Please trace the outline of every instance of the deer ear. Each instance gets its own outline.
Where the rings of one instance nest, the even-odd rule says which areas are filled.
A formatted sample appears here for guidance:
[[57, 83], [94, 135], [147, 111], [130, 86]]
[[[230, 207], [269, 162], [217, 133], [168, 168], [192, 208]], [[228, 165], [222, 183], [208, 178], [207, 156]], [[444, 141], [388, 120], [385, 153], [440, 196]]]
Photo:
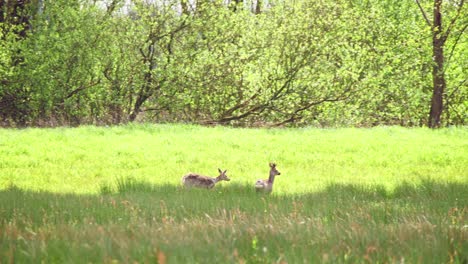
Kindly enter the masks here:
[[221, 173], [222, 173], [221, 169], [219, 168], [218, 167], [218, 172]]
[[224, 174], [228, 171], [226, 170], [222, 173]]

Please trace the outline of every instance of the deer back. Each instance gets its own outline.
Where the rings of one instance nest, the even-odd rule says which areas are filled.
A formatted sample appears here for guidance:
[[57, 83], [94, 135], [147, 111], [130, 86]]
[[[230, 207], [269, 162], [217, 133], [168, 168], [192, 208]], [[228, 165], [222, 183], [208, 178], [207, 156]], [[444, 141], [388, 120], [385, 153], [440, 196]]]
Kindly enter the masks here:
[[182, 182], [184, 186], [189, 187], [198, 187], [212, 189], [217, 181], [213, 178], [193, 173], [189, 173], [182, 178]]

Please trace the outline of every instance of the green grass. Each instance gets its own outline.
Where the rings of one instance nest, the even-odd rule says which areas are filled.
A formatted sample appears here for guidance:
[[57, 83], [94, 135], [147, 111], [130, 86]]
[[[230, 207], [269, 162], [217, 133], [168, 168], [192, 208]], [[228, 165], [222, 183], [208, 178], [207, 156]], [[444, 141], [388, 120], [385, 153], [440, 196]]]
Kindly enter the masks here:
[[[468, 130], [464, 128], [435, 129], [383, 127], [369, 129], [238, 129], [222, 127], [211, 128], [185, 125], [128, 125], [108, 128], [93, 127], [42, 129], [0, 129], [0, 263], [89, 263], [139, 262], [146, 263], [283, 263], [341, 263], [467, 263], [468, 257]], [[180, 186], [181, 176], [190, 171], [216, 176], [217, 168], [227, 169], [231, 182], [222, 182], [212, 190], [184, 189]], [[272, 196], [254, 192], [253, 183], [257, 178], [267, 178], [270, 160], [276, 162], [282, 174], [277, 178]]]

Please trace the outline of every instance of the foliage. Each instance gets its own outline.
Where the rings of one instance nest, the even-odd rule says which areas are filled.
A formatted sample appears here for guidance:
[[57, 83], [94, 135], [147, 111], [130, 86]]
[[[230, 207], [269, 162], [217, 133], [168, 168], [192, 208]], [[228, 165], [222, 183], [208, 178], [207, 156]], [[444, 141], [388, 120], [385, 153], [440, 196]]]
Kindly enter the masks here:
[[[106, 2], [81, 0], [68, 1], [32, 1], [24, 11], [29, 19], [28, 23], [12, 24], [10, 18], [0, 21], [2, 42], [0, 46], [0, 116], [2, 124], [14, 126], [36, 125], [45, 126], [91, 124], [117, 124], [131, 121], [212, 123], [242, 125], [271, 125], [368, 126], [382, 124], [420, 126], [426, 123], [432, 83], [431, 35], [416, 3], [405, 1], [288, 1], [270, 1], [254, 12], [242, 1], [226, 5], [225, 1], [196, 1], [198, 5], [176, 0], [167, 1], [115, 0]], [[443, 120], [446, 125], [464, 125], [467, 121], [466, 40], [464, 8], [447, 41], [447, 93]], [[444, 0], [444, 15], [449, 19], [457, 15], [456, 3]]]

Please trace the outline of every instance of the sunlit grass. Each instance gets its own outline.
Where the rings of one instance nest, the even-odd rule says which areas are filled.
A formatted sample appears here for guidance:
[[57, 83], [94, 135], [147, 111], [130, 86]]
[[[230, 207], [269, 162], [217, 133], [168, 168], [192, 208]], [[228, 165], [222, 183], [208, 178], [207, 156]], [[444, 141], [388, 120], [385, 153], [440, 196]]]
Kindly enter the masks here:
[[117, 179], [129, 177], [155, 184], [180, 184], [180, 178], [190, 171], [216, 176], [217, 168], [226, 169], [234, 183], [245, 184], [268, 176], [268, 162], [275, 161], [283, 175], [278, 178], [274, 193], [298, 193], [320, 190], [332, 183], [381, 184], [389, 188], [403, 181], [417, 183], [424, 179], [441, 179], [445, 181], [462, 182], [467, 176], [468, 131], [462, 128], [444, 129], [436, 131], [425, 129], [407, 129], [392, 127], [368, 129], [234, 129], [221, 127], [211, 128], [175, 125], [130, 125], [110, 128], [89, 127], [46, 129], [0, 130], [0, 188], [12, 183], [21, 188], [32, 190], [46, 190], [54, 192], [98, 193], [102, 184], [113, 184]]
[[[109, 128], [88, 127], [47, 129], [0, 130], [0, 263], [45, 262], [49, 263], [88, 262], [207, 263], [265, 263], [280, 262], [297, 263], [338, 262], [425, 263], [466, 262], [468, 257], [468, 130], [461, 128], [435, 130], [386, 127], [367, 129], [240, 129], [220, 127], [210, 128], [186, 125], [129, 125]], [[185, 189], [180, 186], [181, 176], [190, 171], [216, 176], [218, 167], [227, 170], [231, 181], [221, 183], [212, 190]], [[253, 187], [254, 180], [268, 177], [269, 161], [275, 161], [282, 174], [276, 179], [273, 195], [257, 194]]]

